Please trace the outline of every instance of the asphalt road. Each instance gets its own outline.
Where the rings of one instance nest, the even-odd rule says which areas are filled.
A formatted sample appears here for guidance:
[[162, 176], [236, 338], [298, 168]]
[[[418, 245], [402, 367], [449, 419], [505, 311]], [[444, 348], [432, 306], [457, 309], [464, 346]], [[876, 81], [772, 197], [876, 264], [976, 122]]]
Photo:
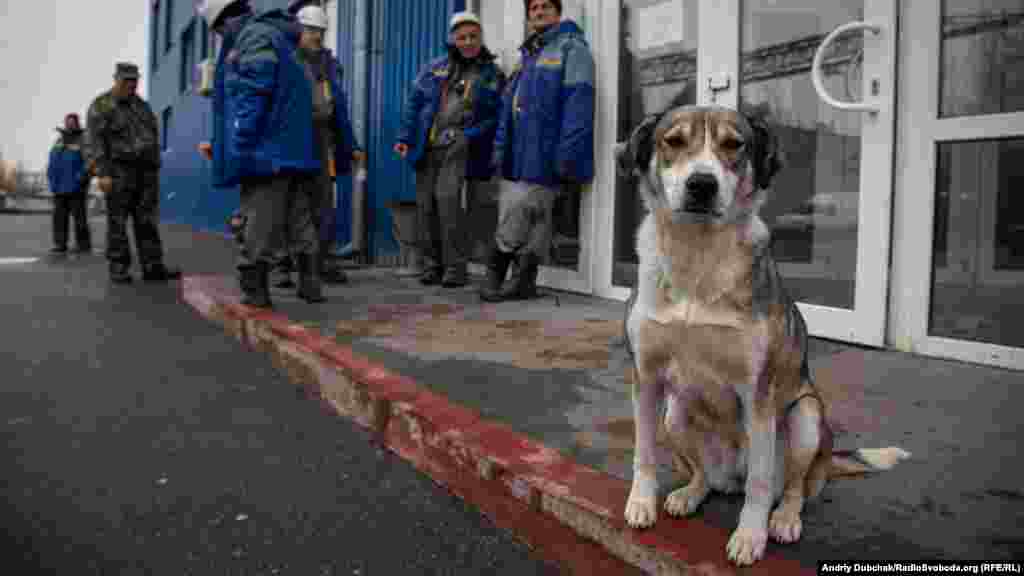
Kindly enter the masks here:
[[[0, 467], [5, 574], [175, 574], [313, 574], [545, 574], [557, 572], [516, 540], [394, 455], [374, 447], [361, 429], [325, 411], [276, 374], [266, 358], [250, 353], [180, 303], [173, 286], [110, 286], [101, 254], [57, 259], [48, 258], [49, 216], [0, 215]], [[169, 262], [208, 273], [230, 267], [230, 244], [221, 238], [197, 239], [180, 228], [164, 229]], [[2, 258], [41, 256], [35, 263], [10, 263]], [[94, 223], [95, 246], [102, 247], [101, 225]]]

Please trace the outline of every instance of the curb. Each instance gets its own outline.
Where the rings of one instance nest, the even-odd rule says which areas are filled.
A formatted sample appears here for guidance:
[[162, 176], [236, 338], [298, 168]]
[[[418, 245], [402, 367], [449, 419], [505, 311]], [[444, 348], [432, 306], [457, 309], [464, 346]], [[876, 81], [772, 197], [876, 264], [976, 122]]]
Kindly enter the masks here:
[[476, 412], [451, 402], [406, 377], [371, 362], [316, 331], [294, 324], [281, 314], [244, 306], [222, 291], [212, 277], [185, 276], [180, 285], [182, 300], [249, 348], [269, 355], [275, 368], [334, 413], [348, 418], [371, 431], [373, 438], [488, 516], [498, 525], [510, 530], [547, 558], [554, 560], [575, 574], [635, 573], [637, 568], [649, 574], [723, 576], [733, 574], [815, 574], [811, 568], [771, 552], [751, 568], [735, 568], [724, 554], [729, 532], [695, 519], [680, 519], [661, 514], [655, 527], [641, 531], [628, 528], [621, 513], [629, 492], [628, 482], [579, 464], [501, 424], [481, 419]]

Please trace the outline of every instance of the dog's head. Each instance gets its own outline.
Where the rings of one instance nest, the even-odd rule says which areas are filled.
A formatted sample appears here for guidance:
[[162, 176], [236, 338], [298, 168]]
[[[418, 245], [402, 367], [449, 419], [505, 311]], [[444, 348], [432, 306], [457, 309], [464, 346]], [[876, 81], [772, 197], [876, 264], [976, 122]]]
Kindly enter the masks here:
[[768, 187], [781, 166], [776, 139], [769, 127], [763, 109], [744, 113], [722, 107], [700, 107], [673, 103], [663, 113], [648, 118], [635, 129], [628, 141], [616, 145], [616, 158], [620, 174], [636, 177], [648, 210], [669, 209], [675, 221], [721, 223], [738, 222], [756, 215]]

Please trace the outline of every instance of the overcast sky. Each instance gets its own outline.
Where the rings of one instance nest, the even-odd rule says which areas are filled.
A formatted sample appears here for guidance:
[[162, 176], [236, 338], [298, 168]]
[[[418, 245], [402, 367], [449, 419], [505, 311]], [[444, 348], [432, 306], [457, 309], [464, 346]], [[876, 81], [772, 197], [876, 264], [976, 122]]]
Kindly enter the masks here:
[[57, 135], [55, 129], [69, 112], [79, 112], [84, 125], [86, 109], [93, 98], [111, 87], [115, 61], [136, 61], [143, 75], [138, 94], [146, 98], [146, 38], [149, 0], [0, 0], [0, 68], [5, 76], [0, 83], [0, 151], [4, 159], [24, 161], [28, 169], [41, 169], [45, 165], [49, 148]]

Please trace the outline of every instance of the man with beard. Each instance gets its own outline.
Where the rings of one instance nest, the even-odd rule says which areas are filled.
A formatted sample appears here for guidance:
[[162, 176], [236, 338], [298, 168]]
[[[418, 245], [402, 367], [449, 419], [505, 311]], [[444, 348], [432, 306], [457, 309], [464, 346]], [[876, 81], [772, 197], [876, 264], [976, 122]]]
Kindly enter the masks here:
[[54, 198], [53, 227], [54, 248], [50, 251], [55, 254], [67, 253], [69, 217], [73, 217], [75, 233], [75, 253], [87, 253], [91, 251], [91, 236], [86, 213], [86, 203], [90, 176], [86, 167], [82, 149], [83, 131], [80, 127], [78, 114], [72, 113], [65, 116], [63, 127], [56, 128], [61, 135], [50, 151], [47, 172], [49, 186]]
[[[540, 263], [549, 253], [552, 233], [552, 213], [555, 199], [566, 188], [585, 184], [594, 177], [594, 144], [595, 62], [582, 30], [572, 20], [562, 20], [562, 0], [525, 0], [529, 33], [520, 50], [521, 60], [512, 73], [505, 93], [494, 148], [494, 164], [506, 182], [499, 199], [499, 221], [488, 262], [487, 282], [480, 292], [481, 300], [488, 302], [527, 299], [537, 296], [536, 283]], [[513, 258], [517, 263], [518, 275], [510, 287], [502, 288], [502, 283]]]
[[428, 64], [417, 77], [406, 105], [394, 151], [412, 164], [416, 172], [417, 229], [426, 269], [420, 280], [423, 285], [464, 286], [467, 282], [467, 267], [470, 245], [461, 194], [465, 180], [487, 180], [491, 175], [490, 157], [493, 145], [504, 75], [494, 61], [495, 57], [483, 44], [480, 19], [471, 12], [455, 13], [450, 22], [447, 54]]

